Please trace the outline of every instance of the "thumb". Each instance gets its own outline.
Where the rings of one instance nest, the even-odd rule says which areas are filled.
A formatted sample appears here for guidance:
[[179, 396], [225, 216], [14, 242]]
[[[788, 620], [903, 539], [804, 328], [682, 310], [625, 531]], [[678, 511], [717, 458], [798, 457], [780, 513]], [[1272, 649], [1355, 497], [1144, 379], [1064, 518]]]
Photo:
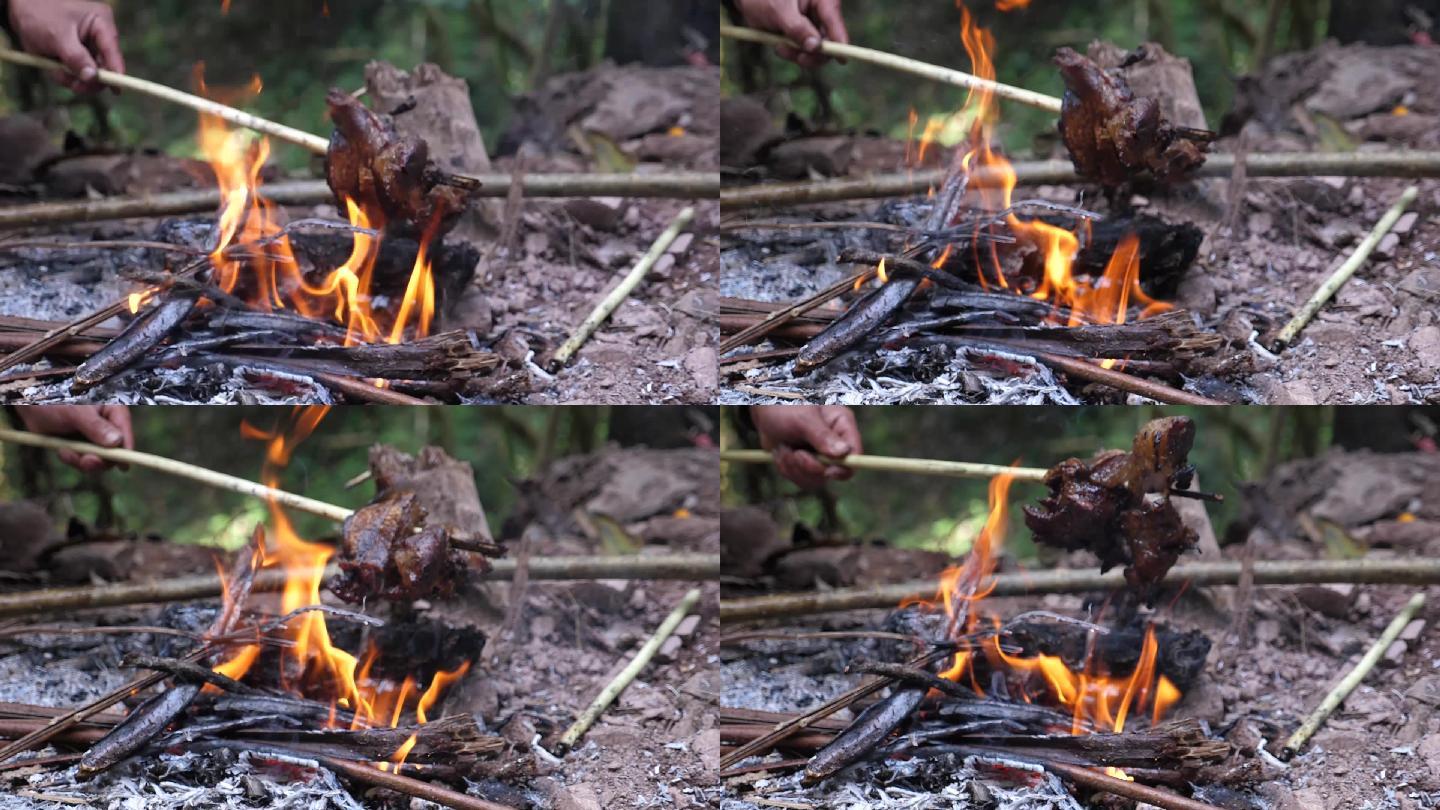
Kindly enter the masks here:
[[106, 447], [118, 447], [123, 443], [124, 437], [121, 431], [112, 423], [103, 417], [97, 409], [87, 409], [74, 415], [74, 429], [91, 442]]
[[97, 66], [91, 53], [79, 39], [76, 33], [72, 30], [61, 36], [56, 44], [55, 55], [66, 67], [73, 74], [85, 83], [95, 80], [97, 73]]
[[821, 44], [821, 38], [820, 33], [813, 23], [799, 11], [795, 4], [791, 3], [786, 8], [777, 10], [777, 16], [776, 23], [781, 33], [799, 45], [804, 52], [817, 52]]
[[843, 437], [833, 430], [829, 422], [824, 420], [814, 420], [805, 422], [804, 429], [805, 437], [810, 446], [822, 454], [831, 457], [844, 457], [853, 451], [850, 445]]

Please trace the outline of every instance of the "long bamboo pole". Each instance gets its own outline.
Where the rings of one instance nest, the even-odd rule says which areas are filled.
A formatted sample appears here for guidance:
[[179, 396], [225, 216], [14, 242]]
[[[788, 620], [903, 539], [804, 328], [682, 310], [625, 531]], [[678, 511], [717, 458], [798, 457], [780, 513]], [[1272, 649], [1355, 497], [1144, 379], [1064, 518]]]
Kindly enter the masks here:
[[[222, 594], [221, 579], [214, 573], [170, 578], [158, 581], [24, 591], [0, 595], [0, 618], [13, 618], [60, 611], [70, 611], [138, 604], [184, 601], [217, 597]], [[717, 578], [720, 570], [719, 554], [682, 553], [678, 554], [653, 555], [531, 557], [527, 573], [531, 580], [633, 579], [702, 581]], [[490, 561], [492, 569], [475, 575], [482, 581], [507, 581], [515, 575], [518, 566], [514, 559], [504, 558]], [[284, 588], [284, 571], [268, 569], [256, 574], [254, 592], [273, 592]], [[325, 577], [335, 576], [339, 568], [333, 565], [325, 570]]]
[[[1412, 558], [1408, 559], [1311, 560], [1303, 561], [1260, 561], [1253, 565], [1254, 585], [1288, 585], [1338, 583], [1428, 585], [1440, 584], [1440, 558]], [[935, 579], [867, 588], [838, 589], [822, 592], [786, 594], [720, 601], [721, 622], [764, 619], [861, 609], [893, 608], [906, 599], [933, 597], [937, 587]], [[994, 589], [986, 593], [998, 596], [1101, 591], [1124, 587], [1123, 573], [1116, 568], [1104, 574], [1094, 570], [1050, 570], [998, 574], [994, 579]], [[1173, 583], [1188, 582], [1192, 586], [1232, 586], [1240, 582], [1242, 563], [1226, 561], [1182, 564], [1171, 569], [1166, 580]]]
[[[907, 473], [964, 478], [987, 478], [999, 475], [1011, 475], [1018, 480], [1039, 482], [1043, 480], [1047, 471], [1043, 468], [1031, 468], [968, 462], [890, 457], [858, 454], [839, 459], [826, 458], [826, 462], [860, 470]], [[774, 464], [774, 458], [770, 452], [762, 450], [721, 450], [721, 461], [748, 464]]]
[[[1061, 112], [1062, 100], [1056, 97], [1000, 83], [957, 70], [943, 67], [869, 48], [827, 41], [823, 41], [819, 50], [823, 55], [865, 63], [953, 86], [990, 93], [997, 97], [1057, 114]], [[800, 46], [785, 37], [744, 27], [722, 24], [721, 36], [771, 46], [783, 46], [801, 50]]]
[[[722, 209], [727, 212], [755, 207], [805, 204], [859, 199], [900, 197], [923, 193], [941, 186], [946, 176], [946, 170], [929, 170], [808, 183], [779, 183], [723, 189], [720, 194]], [[1367, 177], [1440, 178], [1440, 151], [1401, 150], [1381, 153], [1251, 153], [1243, 157], [1248, 177], [1336, 176]], [[1068, 160], [1015, 162], [1013, 168], [1018, 184], [1028, 186], [1083, 182]], [[1193, 177], [1228, 177], [1234, 172], [1237, 156], [1229, 152], [1209, 155], [1206, 163], [1193, 172]], [[978, 169], [970, 177], [974, 183], [991, 183], [999, 180], [994, 170]]]

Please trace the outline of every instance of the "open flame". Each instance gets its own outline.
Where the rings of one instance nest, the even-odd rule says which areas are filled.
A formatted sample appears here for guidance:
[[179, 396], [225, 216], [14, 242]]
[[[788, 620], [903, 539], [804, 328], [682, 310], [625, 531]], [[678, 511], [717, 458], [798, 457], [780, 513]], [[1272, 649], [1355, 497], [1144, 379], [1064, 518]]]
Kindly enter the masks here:
[[[291, 643], [280, 652], [280, 684], [293, 693], [330, 701], [331, 711], [327, 727], [340, 726], [339, 710], [352, 713], [348, 728], [398, 727], [408, 706], [419, 725], [428, 722], [428, 715], [448, 686], [468, 672], [468, 661], [452, 671], [438, 671], [422, 692], [413, 675], [398, 684], [371, 674], [381, 652], [372, 641], [359, 657], [337, 646], [331, 639], [323, 611], [307, 611], [296, 616], [285, 625], [282, 636]], [[273, 546], [261, 548], [260, 566], [282, 568], [286, 575], [281, 597], [281, 615], [319, 603], [325, 568], [334, 551], [330, 546], [305, 541], [295, 530], [283, 508], [272, 499], [268, 501]], [[268, 442], [261, 478], [266, 485], [279, 488], [281, 471], [287, 466], [296, 445], [313, 432], [328, 411], [328, 406], [314, 406], [296, 410], [286, 430], [267, 431], [242, 423], [242, 435]], [[261, 647], [257, 644], [241, 646], [214, 670], [235, 679], [243, 678], [259, 658]], [[380, 769], [398, 769], [417, 741], [413, 734]], [[230, 594], [224, 594], [224, 606], [230, 606]]]
[[[990, 481], [988, 518], [963, 563], [943, 570], [934, 599], [902, 602], [902, 607], [912, 605], [945, 614], [947, 634], [959, 645], [950, 666], [939, 675], [957, 683], [967, 683], [980, 698], [986, 695], [975, 668], [983, 660], [987, 673], [1001, 673], [1008, 688], [1026, 702], [1045, 702], [1069, 710], [1071, 717], [1069, 732], [1076, 735], [1102, 731], [1123, 731], [1130, 716], [1147, 711], [1152, 724], [1157, 724], [1181, 697], [1181, 691], [1165, 676], [1157, 671], [1158, 644], [1153, 624], [1146, 629], [1137, 666], [1126, 676], [1105, 672], [1090, 650], [1080, 671], [1074, 671], [1060, 657], [1046, 654], [1023, 656], [1007, 653], [1001, 646], [999, 632], [975, 640], [982, 621], [977, 607], [993, 587], [992, 575], [1004, 541], [1008, 512], [1007, 498], [1013, 476], [1000, 475]], [[992, 615], [987, 623], [998, 631], [1001, 622]], [[1128, 778], [1121, 770], [1108, 768], [1111, 775]]]
[[[1010, 210], [1017, 178], [1011, 163], [995, 150], [993, 135], [998, 119], [998, 104], [993, 92], [984, 86], [969, 90], [964, 106], [951, 120], [970, 121], [967, 147], [960, 163], [969, 176], [967, 192], [981, 210], [999, 213], [1020, 247], [1034, 250], [1043, 266], [1038, 283], [1029, 292], [1020, 290], [1006, 276], [997, 244], [975, 239], [974, 255], [982, 287], [1022, 293], [1054, 305], [1053, 321], [1070, 326], [1085, 324], [1120, 324], [1126, 322], [1130, 305], [1141, 306], [1141, 319], [1172, 309], [1171, 305], [1152, 299], [1142, 291], [1139, 279], [1139, 242], [1133, 234], [1126, 237], [1113, 253], [1102, 276], [1095, 280], [1074, 274], [1073, 267], [1082, 243], [1081, 234], [1039, 219], [1023, 219]], [[962, 16], [961, 39], [971, 62], [971, 74], [994, 82], [996, 73], [992, 55], [997, 47], [992, 33], [978, 25], [963, 0], [956, 0]], [[944, 126], [943, 119], [932, 118], [920, 136], [918, 154], [921, 160]], [[1003, 12], [1027, 7], [1029, 0], [998, 0], [995, 7]], [[916, 123], [912, 113], [910, 126], [912, 134]], [[1106, 368], [1116, 361], [1105, 361]]]
[[[427, 224], [403, 297], [393, 303], [382, 300], [372, 289], [382, 237], [364, 231], [384, 229], [383, 213], [364, 209], [351, 199], [344, 200], [348, 222], [356, 228], [350, 258], [315, 284], [305, 277], [284, 228], [284, 211], [262, 195], [261, 172], [270, 152], [268, 138], [253, 139], [217, 116], [201, 112], [199, 130], [200, 150], [215, 172], [222, 202], [217, 221], [218, 238], [210, 257], [217, 287], [261, 311], [288, 310], [309, 318], [334, 320], [346, 327], [344, 345], [379, 342], [400, 343], [409, 335], [428, 336], [435, 313], [435, 292], [429, 249], [438, 231], [438, 221]], [[258, 77], [236, 92], [214, 93], [204, 83], [202, 62], [195, 69], [197, 93], [233, 106], [254, 99], [264, 89]]]

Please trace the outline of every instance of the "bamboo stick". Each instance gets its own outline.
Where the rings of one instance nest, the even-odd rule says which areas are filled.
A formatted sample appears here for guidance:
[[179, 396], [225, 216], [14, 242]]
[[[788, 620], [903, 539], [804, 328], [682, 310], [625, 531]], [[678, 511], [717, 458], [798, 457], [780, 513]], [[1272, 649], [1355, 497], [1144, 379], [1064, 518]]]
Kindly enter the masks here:
[[[213, 573], [169, 578], [158, 581], [47, 589], [0, 594], [0, 618], [14, 618], [52, 612], [80, 610], [138, 604], [185, 601], [217, 597], [222, 594], [221, 579]], [[679, 553], [650, 556], [618, 555], [531, 557], [528, 566], [528, 577], [533, 580], [636, 579], [647, 580], [707, 580], [719, 577], [719, 554]], [[503, 558], [490, 561], [491, 570], [474, 573], [475, 578], [484, 581], [506, 581], [516, 573], [515, 560]], [[285, 582], [284, 571], [268, 569], [257, 573], [253, 589], [257, 592], [274, 592], [282, 589]], [[338, 574], [338, 566], [331, 565], [324, 570], [327, 578]]]
[[605, 296], [555, 354], [551, 362], [552, 368], [557, 369], [564, 366], [594, 332], [634, 290], [693, 218], [695, 213], [694, 206], [687, 206], [682, 210], [617, 286]]
[[1091, 789], [1127, 798], [1165, 810], [1222, 810], [1217, 806], [1181, 796], [1170, 791], [1115, 777], [1096, 770], [1060, 762], [1045, 760], [1040, 764], [1047, 770], [1072, 782]]
[[1426, 598], [1424, 593], [1417, 593], [1410, 599], [1360, 661], [1325, 697], [1317, 707], [1287, 741], [1282, 748], [1282, 754], [1286, 760], [1299, 751], [1330, 715], [1364, 679], [1424, 604]]
[[[779, 183], [724, 189], [720, 194], [722, 208], [726, 213], [746, 208], [908, 196], [940, 187], [948, 173], [944, 170], [929, 170], [809, 183]], [[1440, 151], [1402, 150], [1382, 153], [1251, 153], [1244, 158], [1248, 177], [1329, 176], [1428, 178], [1440, 177]], [[1012, 165], [1019, 185], [1071, 184], [1084, 182], [1068, 160], [1017, 162]], [[1191, 176], [1199, 178], [1229, 176], [1235, 168], [1236, 154], [1215, 152]], [[971, 174], [971, 182], [989, 185], [1001, 180], [993, 169], [980, 169]]]
[[[215, 116], [237, 126], [244, 127], [299, 146], [320, 155], [326, 154], [329, 143], [327, 139], [253, 115], [225, 105], [151, 81], [103, 69], [97, 69], [97, 80], [104, 85], [132, 91], [190, 108], [199, 112]], [[18, 65], [63, 73], [71, 72], [58, 61], [7, 48], [0, 48], [0, 59]]]
[[[502, 172], [471, 176], [481, 186], [473, 193], [479, 197], [502, 197], [508, 195], [513, 182], [519, 182], [527, 198], [565, 198], [602, 196], [648, 198], [712, 199], [719, 193], [719, 174], [700, 172], [678, 172], [665, 174], [569, 173], [510, 175]], [[64, 224], [212, 212], [218, 209], [222, 202], [218, 191], [212, 189], [171, 192], [133, 197], [41, 203], [0, 208], [0, 229], [37, 227]], [[262, 195], [277, 204], [299, 206], [326, 203], [335, 199], [326, 182], [305, 180], [268, 184], [261, 188]]]
[[701, 595], [700, 588], [691, 588], [660, 625], [652, 636], [629, 663], [600, 693], [590, 705], [563, 734], [557, 745], [557, 750], [563, 753], [571, 749], [605, 710], [648, 664], [664, 642], [693, 608]]
[[1412, 185], [1405, 190], [1399, 199], [1382, 217], [1369, 234], [1354, 251], [1322, 284], [1281, 331], [1272, 346], [1272, 351], [1278, 353], [1291, 343], [1315, 315], [1358, 270], [1368, 259], [1385, 235], [1389, 233], [1418, 195], [1419, 187]]
[[[820, 51], [824, 55], [873, 65], [933, 81], [974, 91], [988, 92], [997, 97], [1057, 114], [1061, 112], [1062, 102], [1059, 98], [981, 78], [961, 71], [930, 64], [874, 49], [822, 40]], [[803, 49], [785, 37], [744, 27], [722, 24], [720, 33], [724, 37], [765, 45], [789, 47], [799, 51]]]
[[[934, 597], [938, 582], [934, 580], [861, 588], [836, 589], [824, 592], [796, 593], [720, 601], [721, 622], [765, 619], [849, 610], [894, 608], [904, 600]], [[1338, 583], [1427, 585], [1440, 584], [1440, 558], [1282, 561], [1261, 561], [1253, 564], [1254, 585], [1292, 585]], [[993, 580], [994, 588], [986, 593], [996, 596], [1055, 593], [1075, 593], [1110, 590], [1126, 586], [1121, 570], [1115, 569], [1103, 574], [1094, 570], [1053, 570], [996, 574]], [[1243, 568], [1240, 562], [1226, 561], [1182, 564], [1172, 568], [1166, 578], [1169, 583], [1188, 582], [1192, 587], [1237, 585]]]
[[107, 448], [85, 442], [47, 436], [0, 427], [0, 441], [55, 450], [69, 450], [82, 454], [96, 456], [107, 461], [137, 466], [192, 480], [225, 490], [266, 500], [273, 500], [284, 506], [339, 522], [343, 522], [355, 511], [205, 468], [152, 454], [121, 448]]
[[322, 766], [350, 779], [381, 787], [458, 810], [515, 810], [510, 806], [495, 803], [452, 790], [448, 788], [387, 771], [383, 771], [374, 766], [321, 755], [315, 758]]
[[[1010, 475], [1021, 481], [1042, 481], [1048, 471], [1043, 468], [1031, 468], [967, 462], [890, 457], [867, 455], [851, 455], [841, 459], [822, 457], [825, 463], [844, 466], [857, 470], [909, 473], [962, 478], [988, 478], [1000, 475]], [[763, 450], [721, 450], [721, 461], [748, 464], [774, 464], [773, 453]]]
[[1163, 403], [1202, 406], [1224, 406], [1224, 402], [1185, 391], [1166, 384], [1144, 379], [1113, 369], [1108, 369], [1080, 358], [1073, 358], [1042, 352], [1020, 352], [1032, 354], [1040, 362], [1070, 376], [1107, 386], [1124, 392], [1137, 394]]

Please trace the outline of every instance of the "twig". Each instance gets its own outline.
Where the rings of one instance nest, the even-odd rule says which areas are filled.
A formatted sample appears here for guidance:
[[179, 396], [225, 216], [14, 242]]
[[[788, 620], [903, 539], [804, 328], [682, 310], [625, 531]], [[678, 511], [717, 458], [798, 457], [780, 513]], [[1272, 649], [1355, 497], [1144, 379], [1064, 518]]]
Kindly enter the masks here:
[[[873, 175], [861, 178], [818, 182], [781, 183], [724, 189], [720, 194], [722, 209], [726, 213], [750, 207], [804, 204], [858, 199], [900, 197], [924, 193], [932, 188], [939, 188], [946, 178], [947, 170]], [[1248, 177], [1336, 176], [1427, 178], [1440, 177], [1440, 151], [1401, 150], [1381, 153], [1248, 153], [1244, 158]], [[1020, 162], [1012, 164], [1018, 185], [1074, 184], [1084, 182], [1068, 160]], [[1229, 177], [1234, 169], [1237, 155], [1226, 153], [1209, 155], [1206, 163], [1192, 172], [1192, 177]], [[996, 169], [976, 169], [970, 176], [971, 183], [996, 184], [1003, 178]]]
[[1315, 315], [1358, 270], [1367, 260], [1383, 238], [1394, 226], [1418, 195], [1419, 187], [1412, 185], [1405, 190], [1397, 202], [1389, 209], [1345, 262], [1331, 274], [1280, 332], [1271, 348], [1278, 353], [1291, 343]]
[[[939, 476], [967, 478], [987, 478], [999, 475], [1009, 475], [1023, 481], [1042, 481], [1048, 471], [1043, 468], [1030, 468], [980, 463], [867, 455], [850, 455], [843, 458], [822, 457], [825, 462], [858, 470], [910, 473]], [[721, 450], [721, 461], [750, 464], [774, 464], [774, 455], [765, 450]]]
[[1184, 797], [1169, 791], [1117, 778], [1095, 770], [1069, 764], [1044, 760], [1041, 764], [1047, 770], [1070, 781], [1088, 788], [1128, 798], [1166, 810], [1222, 810], [1216, 806]]
[[624, 669], [606, 686], [589, 706], [564, 733], [557, 744], [557, 750], [562, 753], [569, 750], [619, 695], [649, 663], [664, 642], [674, 631], [700, 598], [701, 592], [700, 588], [691, 588], [679, 603], [662, 622], [655, 632]]
[[458, 810], [513, 810], [513, 808], [474, 797], [440, 786], [387, 771], [382, 771], [373, 766], [325, 756], [316, 756], [315, 760], [328, 769], [353, 780], [389, 789], [410, 796], [434, 802]]
[[[1059, 98], [999, 83], [959, 71], [872, 49], [822, 40], [820, 52], [828, 56], [867, 63], [945, 84], [988, 93], [998, 97], [1054, 113], [1060, 113], [1062, 102]], [[721, 36], [765, 45], [790, 47], [800, 51], [800, 47], [784, 37], [747, 28], [722, 24]]]
[[695, 213], [694, 206], [686, 206], [676, 217], [645, 254], [614, 289], [606, 295], [555, 354], [551, 363], [552, 370], [563, 367], [581, 346], [594, 332], [634, 290], [693, 218]]
[[[170, 577], [160, 581], [49, 589], [0, 594], [0, 618], [15, 618], [55, 611], [70, 611], [135, 604], [184, 601], [217, 597], [222, 593], [220, 579], [214, 574]], [[719, 554], [682, 553], [650, 556], [576, 556], [532, 557], [527, 565], [530, 580], [571, 580], [616, 579], [705, 581], [719, 577]], [[472, 574], [481, 581], [509, 580], [517, 568], [512, 559], [490, 560], [491, 570]], [[285, 572], [269, 568], [258, 573], [254, 585], [255, 592], [281, 591], [285, 583]], [[334, 576], [340, 569], [332, 565], [325, 570], [325, 577]]]
[[1202, 406], [1224, 406], [1224, 402], [1185, 391], [1166, 384], [1144, 379], [1112, 369], [1107, 369], [1083, 359], [1066, 357], [1043, 352], [1021, 352], [1031, 354], [1038, 360], [1051, 368], [1071, 376], [1149, 398], [1163, 403]]
[[[1440, 557], [1399, 559], [1264, 561], [1253, 563], [1254, 585], [1285, 585], [1349, 583], [1427, 585], [1440, 584]], [[861, 609], [892, 608], [907, 599], [932, 597], [937, 589], [935, 580], [863, 588], [837, 589], [824, 592], [786, 594], [720, 601], [721, 622], [729, 622]], [[1055, 570], [997, 574], [993, 579], [993, 589], [986, 593], [997, 596], [1054, 593], [1077, 593], [1112, 590], [1126, 586], [1122, 572], [1116, 569], [1104, 574], [1093, 570]], [[1242, 563], [1225, 562], [1181, 564], [1171, 569], [1165, 580], [1177, 584], [1188, 581], [1192, 587], [1236, 585], [1240, 580]]]
[[328, 372], [307, 370], [303, 372], [314, 379], [351, 400], [379, 404], [405, 406], [425, 406], [433, 403], [393, 390], [388, 387], [378, 387], [356, 378]]
[[83, 455], [93, 455], [108, 461], [137, 466], [192, 480], [225, 490], [276, 502], [284, 506], [340, 522], [349, 517], [354, 511], [237, 477], [156, 455], [122, 448], [105, 448], [90, 443], [58, 438], [0, 427], [0, 441], [56, 450], [70, 450]]
[[877, 273], [874, 267], [860, 271], [855, 275], [834, 284], [809, 298], [769, 314], [760, 322], [736, 333], [721, 343], [719, 353], [724, 355], [742, 346], [756, 341], [793, 320], [830, 301], [859, 284], [867, 282]]
[[1330, 715], [1364, 679], [1383, 656], [1389, 647], [1424, 604], [1426, 598], [1424, 593], [1417, 593], [1410, 599], [1360, 661], [1324, 698], [1319, 705], [1285, 743], [1282, 749], [1282, 756], [1287, 759], [1299, 751]]

